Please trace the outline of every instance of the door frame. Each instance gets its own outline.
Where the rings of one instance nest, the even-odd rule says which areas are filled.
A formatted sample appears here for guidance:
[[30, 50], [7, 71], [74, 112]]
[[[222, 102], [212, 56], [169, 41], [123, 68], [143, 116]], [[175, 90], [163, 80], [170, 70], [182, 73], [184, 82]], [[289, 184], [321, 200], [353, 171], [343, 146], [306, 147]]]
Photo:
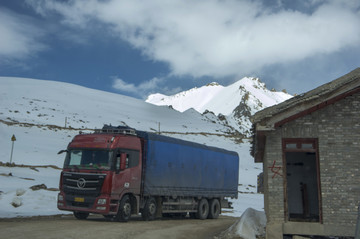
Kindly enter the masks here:
[[285, 222], [289, 222], [288, 207], [287, 182], [287, 174], [286, 169], [287, 171], [286, 152], [310, 152], [315, 153], [316, 157], [316, 162], [317, 184], [318, 190], [319, 212], [319, 223], [323, 224], [322, 209], [321, 184], [320, 177], [319, 149], [318, 146], [318, 138], [282, 138], [282, 147], [283, 167], [283, 171], [284, 175], [283, 179], [284, 195], [284, 214]]

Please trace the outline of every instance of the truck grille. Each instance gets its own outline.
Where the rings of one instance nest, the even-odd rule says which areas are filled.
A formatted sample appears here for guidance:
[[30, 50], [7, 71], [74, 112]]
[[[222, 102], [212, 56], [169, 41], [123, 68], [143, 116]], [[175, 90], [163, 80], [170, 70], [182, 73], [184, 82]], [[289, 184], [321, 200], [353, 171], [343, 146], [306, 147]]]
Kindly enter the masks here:
[[[66, 204], [70, 206], [79, 207], [84, 207], [88, 208], [92, 206], [96, 200], [94, 199], [100, 195], [102, 186], [105, 180], [106, 174], [102, 174], [78, 173], [73, 173], [65, 172], [63, 175], [63, 188], [65, 195]], [[81, 202], [77, 202], [76, 199], [80, 197], [82, 198]]]
[[71, 173], [65, 172], [63, 175], [63, 191], [64, 189], [65, 194], [69, 195], [90, 196], [96, 197], [100, 195], [101, 190], [106, 174], [98, 174], [76, 173]]
[[96, 197], [100, 196], [102, 186], [106, 176], [106, 174], [95, 174], [64, 172], [63, 175], [63, 190], [65, 194], [65, 199], [68, 206], [87, 208], [91, 208], [94, 205]]

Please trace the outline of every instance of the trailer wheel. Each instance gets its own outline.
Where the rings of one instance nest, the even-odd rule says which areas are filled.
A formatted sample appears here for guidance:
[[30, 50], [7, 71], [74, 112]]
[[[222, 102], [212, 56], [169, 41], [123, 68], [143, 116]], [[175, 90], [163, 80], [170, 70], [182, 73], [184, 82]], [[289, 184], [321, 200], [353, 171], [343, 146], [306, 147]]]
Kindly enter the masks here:
[[209, 212], [208, 218], [211, 219], [216, 219], [218, 218], [221, 211], [221, 207], [218, 199], [212, 199], [211, 201], [210, 199]]
[[128, 195], [125, 195], [121, 200], [119, 206], [118, 212], [115, 218], [116, 218], [117, 222], [118, 221], [126, 222], [129, 221], [129, 220], [131, 216], [131, 203], [130, 199]]
[[148, 198], [145, 204], [145, 206], [141, 213], [142, 215], [143, 220], [148, 221], [154, 220], [156, 216], [157, 208], [156, 202], [154, 198], [153, 197], [149, 197], [151, 198]]
[[207, 218], [209, 213], [209, 204], [207, 200], [208, 199], [202, 198], [199, 203], [198, 205], [197, 218], [203, 220]]
[[87, 217], [89, 216], [89, 213], [83, 212], [78, 212], [74, 211], [73, 213], [75, 217], [76, 218], [80, 220], [84, 220], [88, 218]]

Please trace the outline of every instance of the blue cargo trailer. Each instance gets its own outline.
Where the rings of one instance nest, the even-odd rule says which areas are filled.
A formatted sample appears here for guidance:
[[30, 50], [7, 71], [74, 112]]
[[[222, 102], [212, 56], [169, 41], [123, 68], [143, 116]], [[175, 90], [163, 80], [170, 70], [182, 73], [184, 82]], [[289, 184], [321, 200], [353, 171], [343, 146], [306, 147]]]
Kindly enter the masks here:
[[145, 154], [144, 175], [144, 195], [178, 196], [183, 197], [189, 196], [196, 197], [207, 197], [211, 198], [220, 197], [230, 197], [237, 198], [238, 192], [238, 177], [239, 161], [238, 154], [235, 152], [191, 142], [146, 132], [139, 132], [138, 135], [144, 138], [146, 150]]
[[[210, 218], [213, 219], [218, 217], [221, 212], [221, 208], [232, 208], [228, 198], [238, 198], [238, 192], [239, 158], [236, 152], [214, 147], [147, 132], [137, 131], [137, 136], [142, 139], [143, 149], [142, 197], [146, 199], [142, 214], [145, 219], [152, 218], [161, 215], [173, 215], [175, 214], [186, 215], [188, 212], [191, 217], [202, 219]], [[150, 213], [150, 208], [156, 208], [156, 213]], [[154, 215], [150, 217], [147, 215]]]

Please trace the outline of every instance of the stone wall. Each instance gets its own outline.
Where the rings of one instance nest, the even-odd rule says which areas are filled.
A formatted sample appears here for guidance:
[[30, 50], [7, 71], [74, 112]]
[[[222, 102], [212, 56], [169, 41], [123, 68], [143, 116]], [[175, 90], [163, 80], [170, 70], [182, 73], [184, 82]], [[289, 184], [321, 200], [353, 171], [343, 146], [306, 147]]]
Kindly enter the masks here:
[[[354, 232], [357, 218], [357, 209], [360, 199], [360, 94], [359, 92], [324, 108], [285, 124], [274, 131], [267, 133], [264, 160], [265, 201], [265, 208], [269, 225], [285, 222], [284, 195], [284, 180], [285, 175], [278, 175], [283, 173], [282, 169], [283, 165], [282, 142], [282, 138], [317, 138], [319, 146], [318, 154], [319, 158], [323, 224], [332, 224], [340, 226], [354, 227]], [[274, 173], [280, 166], [281, 170], [277, 173]]]

